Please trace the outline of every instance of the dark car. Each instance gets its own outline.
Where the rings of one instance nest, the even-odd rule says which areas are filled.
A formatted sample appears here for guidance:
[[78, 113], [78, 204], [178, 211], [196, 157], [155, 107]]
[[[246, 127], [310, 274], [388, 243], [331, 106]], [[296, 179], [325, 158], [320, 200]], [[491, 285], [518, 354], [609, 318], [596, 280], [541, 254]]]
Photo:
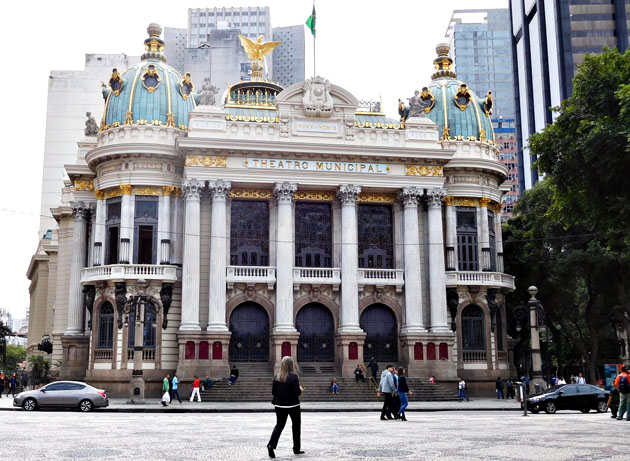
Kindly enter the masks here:
[[83, 382], [69, 381], [58, 381], [46, 385], [36, 390], [23, 392], [14, 397], [13, 406], [21, 407], [28, 412], [40, 408], [77, 408], [81, 411], [86, 412], [98, 407], [107, 407], [109, 403], [107, 391], [95, 388]]
[[527, 409], [533, 413], [537, 413], [543, 410], [548, 414], [552, 414], [559, 410], [577, 410], [587, 414], [591, 410], [595, 410], [600, 413], [607, 412], [607, 403], [610, 392], [595, 386], [586, 384], [565, 384], [552, 387], [538, 394], [533, 395], [527, 399]]

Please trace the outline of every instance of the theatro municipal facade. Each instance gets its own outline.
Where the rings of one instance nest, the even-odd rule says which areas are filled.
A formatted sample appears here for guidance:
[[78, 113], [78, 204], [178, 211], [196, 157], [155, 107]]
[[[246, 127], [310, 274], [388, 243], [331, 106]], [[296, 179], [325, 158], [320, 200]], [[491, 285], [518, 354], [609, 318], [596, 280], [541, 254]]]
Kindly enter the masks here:
[[[515, 287], [513, 277], [503, 273], [500, 206], [507, 169], [499, 160], [490, 118], [492, 95], [481, 98], [455, 77], [447, 46], [439, 46], [432, 80], [400, 107], [401, 120], [386, 118], [378, 104], [360, 103], [350, 92], [319, 76], [285, 88], [264, 79], [261, 60], [252, 60], [253, 80], [234, 83], [219, 100], [209, 83], [198, 93], [188, 75], [181, 75], [165, 62], [160, 26], [151, 24], [142, 61], [122, 74], [114, 70], [103, 89], [104, 105], [101, 121], [79, 141], [79, 161], [65, 167], [69, 178], [58, 207], [51, 210], [58, 224], [56, 244], [46, 248], [46, 255], [31, 264], [32, 298], [49, 301], [31, 304], [31, 318], [36, 317], [50, 337], [52, 360], [60, 360], [60, 376], [99, 384], [124, 395], [130, 379], [140, 371], [152, 390], [166, 373], [177, 370], [184, 381], [195, 375], [226, 378], [230, 364], [266, 363], [270, 374], [284, 355], [292, 355], [300, 364], [329, 364], [340, 375], [351, 376], [357, 363], [375, 359], [404, 365], [412, 376], [490, 382], [509, 371], [509, 355], [504, 296]], [[35, 283], [39, 270], [47, 273], [47, 284]]]

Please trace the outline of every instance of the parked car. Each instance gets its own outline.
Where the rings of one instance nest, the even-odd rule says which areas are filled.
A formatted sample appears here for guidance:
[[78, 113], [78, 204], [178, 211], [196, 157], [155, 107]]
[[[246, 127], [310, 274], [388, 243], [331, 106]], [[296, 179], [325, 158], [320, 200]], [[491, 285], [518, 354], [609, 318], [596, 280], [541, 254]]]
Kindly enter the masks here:
[[36, 390], [23, 392], [14, 397], [13, 406], [21, 407], [27, 411], [31, 411], [41, 408], [77, 408], [81, 411], [88, 412], [94, 408], [103, 407], [107, 407], [109, 403], [107, 392], [96, 388], [86, 383], [73, 381], [57, 381], [46, 385]]
[[591, 410], [595, 410], [600, 413], [607, 412], [607, 401], [610, 393], [604, 389], [592, 385], [584, 384], [566, 384], [549, 388], [541, 393], [530, 396], [527, 400], [527, 409], [533, 413], [537, 413], [543, 410], [548, 414], [552, 414], [559, 410], [577, 410], [587, 414]]

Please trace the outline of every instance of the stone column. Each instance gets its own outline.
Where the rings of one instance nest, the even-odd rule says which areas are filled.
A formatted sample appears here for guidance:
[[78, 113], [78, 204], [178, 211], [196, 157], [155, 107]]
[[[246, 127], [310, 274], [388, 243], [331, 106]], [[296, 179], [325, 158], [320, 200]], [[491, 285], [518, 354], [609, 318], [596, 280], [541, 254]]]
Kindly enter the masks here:
[[199, 318], [200, 260], [200, 200], [205, 182], [194, 179], [186, 179], [183, 184], [183, 195], [185, 202], [184, 251], [182, 281], [182, 306], [180, 331], [193, 331], [200, 330]]
[[209, 310], [207, 330], [223, 332], [228, 331], [226, 320], [226, 275], [227, 253], [227, 233], [226, 202], [231, 185], [229, 181], [216, 180], [209, 182], [209, 188], [212, 198], [211, 221], [210, 258], [209, 281]]
[[495, 214], [495, 229], [496, 251], [497, 252], [496, 257], [497, 264], [496, 271], [499, 272], [504, 272], [503, 252], [502, 235], [501, 210], [500, 206]]
[[170, 220], [171, 210], [171, 199], [170, 195], [174, 188], [173, 186], [162, 186], [162, 196], [160, 197], [159, 208], [158, 233], [159, 248], [158, 263], [161, 264], [170, 264], [170, 248], [171, 244], [170, 233], [171, 224]]
[[422, 302], [420, 244], [418, 214], [418, 202], [424, 191], [415, 187], [406, 187], [399, 194], [400, 200], [404, 203], [403, 228], [404, 254], [405, 284], [405, 322], [401, 331], [401, 334], [426, 332], [424, 321], [423, 306]]
[[134, 225], [134, 209], [132, 201], [133, 199], [131, 195], [132, 189], [132, 185], [121, 185], [120, 188], [122, 192], [121, 205], [121, 214], [120, 237], [119, 255], [118, 262], [122, 264], [127, 264], [132, 263], [132, 245]]
[[273, 193], [277, 200], [276, 277], [276, 299], [274, 333], [287, 332], [296, 332], [293, 320], [293, 283], [292, 276], [294, 263], [293, 220], [293, 211], [292, 207], [293, 195], [297, 189], [297, 184], [286, 182], [275, 184]]
[[94, 220], [94, 243], [92, 261], [92, 266], [99, 266], [104, 263], [105, 237], [106, 205], [103, 191], [96, 190], [95, 195], [97, 199], [96, 206], [96, 210]]
[[341, 246], [341, 299], [339, 327], [339, 333], [356, 333], [361, 331], [359, 324], [358, 295], [358, 231], [356, 202], [361, 188], [350, 184], [340, 186], [337, 192], [337, 196], [341, 203], [341, 216], [342, 225]]
[[447, 322], [446, 287], [442, 217], [442, 200], [446, 194], [444, 189], [438, 188], [427, 190], [428, 202], [428, 220], [429, 230], [428, 234], [429, 248], [429, 279], [431, 319], [431, 332], [446, 332], [450, 331]]
[[480, 210], [479, 217], [480, 215], [479, 232], [479, 245], [481, 249], [480, 270], [485, 271], [491, 271], [490, 248], [490, 242], [488, 220], [488, 214], [487, 207], [491, 200], [491, 199], [484, 197], [480, 199]]
[[68, 319], [67, 328], [65, 332], [65, 336], [83, 335], [85, 322], [82, 286], [80, 281], [81, 277], [81, 269], [85, 267], [87, 252], [87, 220], [90, 214], [89, 205], [84, 202], [72, 202], [71, 204], [74, 221], [73, 237], [72, 248], [73, 247], [70, 271], [70, 281], [68, 305]]
[[454, 271], [458, 270], [457, 238], [457, 226], [456, 209], [454, 205], [454, 197], [450, 196], [446, 196], [444, 200], [446, 215], [446, 271]]

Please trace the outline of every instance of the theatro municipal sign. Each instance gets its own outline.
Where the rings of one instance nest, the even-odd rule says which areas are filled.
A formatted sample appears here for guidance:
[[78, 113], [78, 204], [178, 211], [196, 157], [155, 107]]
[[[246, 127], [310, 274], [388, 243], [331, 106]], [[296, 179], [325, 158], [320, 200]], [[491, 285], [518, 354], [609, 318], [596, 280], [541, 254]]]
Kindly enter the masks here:
[[385, 164], [375, 163], [327, 161], [309, 160], [266, 159], [252, 158], [248, 158], [243, 161], [244, 167], [255, 169], [280, 170], [306, 171], [329, 172], [357, 173], [378, 174], [388, 174], [390, 170], [389, 166]]

